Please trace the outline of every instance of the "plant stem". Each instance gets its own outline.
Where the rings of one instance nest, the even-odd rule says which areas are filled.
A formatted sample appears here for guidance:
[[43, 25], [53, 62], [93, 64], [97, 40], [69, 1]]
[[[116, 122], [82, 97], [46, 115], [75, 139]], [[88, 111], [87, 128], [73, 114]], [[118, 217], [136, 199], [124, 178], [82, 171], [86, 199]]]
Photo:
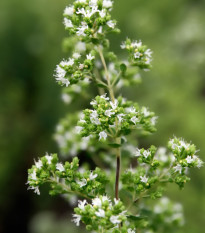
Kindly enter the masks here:
[[[109, 74], [105, 60], [102, 50], [100, 46], [98, 46], [98, 49], [101, 60], [102, 63], [105, 71], [106, 81], [107, 79], [107, 84], [110, 96], [113, 103], [115, 103], [115, 98], [114, 94], [113, 85], [111, 85]], [[120, 174], [121, 156], [121, 148], [119, 147], [117, 148], [116, 149], [116, 171], [115, 188], [115, 198], [118, 199], [119, 199], [119, 184]], [[121, 144], [121, 137], [117, 137], [115, 140], [116, 144]], [[116, 117], [116, 130], [118, 127], [118, 121]]]

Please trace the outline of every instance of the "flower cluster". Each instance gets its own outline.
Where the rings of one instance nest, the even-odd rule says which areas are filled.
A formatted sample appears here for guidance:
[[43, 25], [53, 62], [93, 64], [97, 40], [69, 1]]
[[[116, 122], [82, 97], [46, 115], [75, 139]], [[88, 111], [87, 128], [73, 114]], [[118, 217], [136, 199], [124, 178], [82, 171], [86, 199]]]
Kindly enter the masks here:
[[116, 27], [116, 21], [111, 19], [110, 11], [112, 10], [113, 2], [110, 0], [105, 0], [101, 1], [97, 0], [76, 0], [73, 4], [65, 8], [64, 15], [64, 23], [65, 27], [69, 32], [71, 34], [76, 35], [81, 38], [82, 41], [98, 43], [102, 42], [104, 38], [104, 34], [112, 31], [116, 32], [120, 31], [114, 27]]
[[[87, 231], [88, 230], [93, 230], [97, 231], [101, 230], [101, 231], [105, 230], [107, 232], [119, 232], [118, 226], [122, 224], [122, 228], [120, 232], [126, 232], [127, 228], [124, 223], [127, 220], [125, 207], [124, 207], [123, 203], [119, 200], [114, 199], [114, 203], [106, 196], [98, 196], [92, 200], [92, 204], [87, 203], [87, 200], [79, 201], [78, 207], [74, 209], [75, 213], [77, 213], [73, 215], [74, 219], [73, 221], [75, 222], [77, 226], [79, 226], [81, 221], [86, 224]], [[129, 231], [131, 230], [130, 228]]]
[[87, 54], [85, 59], [83, 61], [80, 54], [78, 53], [73, 53], [72, 58], [70, 58], [67, 60], [65, 60], [61, 61], [59, 65], [57, 65], [56, 70], [56, 74], [54, 75], [56, 78], [56, 80], [59, 84], [64, 85], [67, 87], [70, 85], [78, 83], [80, 80], [84, 80], [86, 78], [92, 77], [92, 71], [94, 63], [95, 56], [94, 55], [95, 52], [93, 51], [89, 54]]
[[127, 50], [129, 54], [129, 58], [132, 65], [137, 66], [145, 70], [149, 70], [151, 68], [151, 64], [150, 64], [152, 60], [151, 56], [152, 52], [150, 49], [146, 49], [148, 48], [144, 45], [143, 45], [141, 41], [132, 41], [128, 38], [127, 37], [126, 41], [121, 44], [121, 48]]
[[88, 197], [92, 197], [99, 194], [104, 193], [105, 187], [106, 182], [107, 184], [107, 179], [105, 175], [101, 170], [102, 169], [97, 168], [93, 171], [87, 171], [83, 172], [78, 171], [79, 165], [79, 161], [77, 157], [74, 157], [71, 163], [67, 162], [63, 163], [59, 163], [57, 154], [47, 154], [40, 159], [33, 165], [31, 169], [28, 170], [28, 180], [27, 184], [30, 185], [28, 189], [32, 189], [35, 193], [40, 194], [39, 187], [40, 186], [45, 183], [51, 183], [51, 189], [50, 194], [53, 195], [65, 193], [63, 194], [69, 194], [75, 192], [80, 192]]
[[203, 164], [202, 160], [198, 158], [199, 157], [195, 155], [196, 151], [197, 153], [195, 145], [193, 144], [188, 143], [181, 139], [175, 137], [168, 142], [168, 148], [171, 150], [175, 157], [174, 171], [178, 173], [183, 175], [185, 172], [187, 168], [196, 167], [200, 168]]
[[126, 135], [130, 133], [132, 129], [142, 129], [149, 132], [154, 132], [155, 130], [156, 117], [155, 117], [153, 112], [149, 112], [146, 107], [139, 108], [137, 104], [133, 104], [132, 102], [126, 101], [120, 97], [113, 102], [105, 95], [97, 96], [90, 104], [93, 106], [94, 110], [88, 109], [84, 110], [84, 116], [78, 123], [79, 128], [80, 130], [80, 134], [84, 137], [94, 134], [99, 136], [99, 140], [103, 139], [106, 140], [107, 136], [111, 135], [116, 137], [122, 135]]

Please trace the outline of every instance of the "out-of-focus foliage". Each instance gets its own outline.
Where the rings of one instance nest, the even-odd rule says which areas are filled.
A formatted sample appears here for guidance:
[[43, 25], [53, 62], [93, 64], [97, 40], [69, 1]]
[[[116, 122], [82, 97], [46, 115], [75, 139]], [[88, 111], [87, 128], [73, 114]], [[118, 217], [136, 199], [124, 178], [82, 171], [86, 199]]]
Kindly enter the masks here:
[[[64, 36], [64, 27], [61, 23], [63, 19], [62, 15], [63, 9], [72, 1], [62, 0], [38, 0], [34, 1], [24, 0], [0, 0], [0, 42], [1, 46], [0, 61], [0, 82], [1, 86], [0, 99], [0, 146], [1, 150], [0, 163], [0, 210], [0, 231], [11, 232], [12, 227], [17, 227], [23, 232], [28, 232], [27, 225], [34, 214], [30, 211], [32, 205], [37, 205], [36, 209], [53, 209], [57, 212], [66, 212], [68, 206], [61, 203], [59, 208], [55, 202], [51, 208], [47, 194], [43, 195], [38, 199], [31, 193], [26, 193], [26, 170], [33, 163], [32, 158], [37, 154], [43, 154], [45, 150], [56, 151], [56, 146], [51, 137], [58, 119], [63, 116], [65, 107], [60, 100], [60, 90], [52, 76], [55, 65], [65, 56], [61, 52], [61, 42]], [[119, 45], [128, 36], [132, 39], [140, 39], [154, 51], [153, 67], [152, 72], [148, 72], [142, 75], [143, 81], [139, 86], [134, 86], [132, 92], [126, 93], [130, 98], [138, 100], [141, 105], [149, 106], [159, 116], [158, 131], [151, 137], [139, 139], [140, 144], [147, 147], [151, 144], [165, 145], [168, 138], [172, 137], [174, 133], [191, 141], [201, 149], [199, 153], [202, 159], [205, 157], [205, 132], [205, 72], [204, 68], [205, 60], [205, 18], [204, 14], [205, 4], [204, 0], [160, 0], [156, 1], [146, 0], [115, 0], [114, 16], [118, 21], [119, 28], [123, 29], [121, 35], [113, 35], [111, 38], [113, 50], [117, 53], [122, 53]], [[203, 232], [205, 216], [205, 190], [204, 186], [205, 170], [195, 170], [192, 179], [183, 192], [175, 192], [175, 187], [171, 188], [168, 194], [174, 199], [183, 203], [185, 212], [186, 224], [181, 232], [194, 233], [199, 233]], [[55, 225], [54, 232], [61, 231], [61, 224], [58, 229]], [[33, 232], [47, 232], [39, 229], [35, 231], [33, 227]], [[83, 105], [81, 100], [74, 105]], [[35, 225], [44, 223], [36, 220]]]

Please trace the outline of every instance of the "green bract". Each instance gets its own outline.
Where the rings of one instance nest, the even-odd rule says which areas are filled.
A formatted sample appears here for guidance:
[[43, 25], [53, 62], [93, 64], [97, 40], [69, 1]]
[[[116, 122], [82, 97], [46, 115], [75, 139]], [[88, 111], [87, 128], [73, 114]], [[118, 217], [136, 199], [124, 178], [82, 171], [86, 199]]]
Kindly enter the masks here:
[[[111, 18], [111, 12], [114, 2], [110, 0], [77, 0], [66, 8], [64, 14], [64, 24], [71, 36], [64, 40], [64, 49], [70, 53], [69, 58], [62, 60], [56, 68], [55, 79], [63, 88], [62, 100], [68, 104], [78, 98], [90, 100], [91, 108], [66, 115], [57, 125], [54, 137], [58, 144], [61, 155], [70, 160], [63, 163], [59, 162], [57, 154], [47, 154], [39, 159], [28, 171], [28, 185], [35, 193], [40, 194], [40, 186], [46, 183], [50, 184], [50, 195], [62, 194], [66, 197], [79, 197], [84, 199], [78, 201], [78, 205], [74, 210], [73, 221], [78, 226], [83, 223], [88, 231], [103, 233], [133, 233], [137, 232], [146, 233], [163, 232], [170, 233], [183, 224], [182, 206], [172, 203], [168, 198], [162, 197], [166, 186], [170, 183], [176, 183], [181, 189], [189, 179], [188, 170], [194, 167], [200, 168], [204, 163], [196, 156], [197, 151], [195, 145], [175, 137], [168, 142], [168, 149], [161, 147], [139, 148], [137, 139], [142, 135], [147, 135], [155, 132], [157, 119], [154, 112], [149, 111], [147, 107], [140, 107], [138, 103], [127, 100], [120, 95], [120, 91], [123, 86], [139, 84], [141, 80], [140, 69], [147, 70], [151, 68], [151, 51], [140, 41], [127, 40], [121, 44], [121, 48], [127, 50], [129, 57], [122, 60], [109, 49], [109, 41], [105, 36], [111, 32], [120, 32], [116, 27], [116, 21]], [[79, 168], [78, 155], [89, 157], [89, 163], [84, 162]], [[95, 98], [91, 90], [95, 87], [99, 94]], [[71, 161], [69, 157], [73, 157]]]

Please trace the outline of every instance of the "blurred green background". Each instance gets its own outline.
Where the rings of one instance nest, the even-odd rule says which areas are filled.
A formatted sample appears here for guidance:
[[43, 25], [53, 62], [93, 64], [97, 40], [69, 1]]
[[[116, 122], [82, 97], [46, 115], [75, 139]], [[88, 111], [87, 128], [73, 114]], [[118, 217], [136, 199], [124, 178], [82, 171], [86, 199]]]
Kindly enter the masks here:
[[[26, 191], [27, 170], [33, 162], [33, 158], [42, 155], [47, 151], [52, 152], [57, 151], [57, 147], [52, 138], [58, 119], [65, 115], [66, 111], [72, 111], [72, 107], [68, 107], [63, 104], [60, 97], [61, 89], [52, 77], [56, 64], [67, 54], [63, 54], [61, 43], [66, 34], [64, 30], [62, 13], [66, 5], [72, 2], [67, 0], [0, 0], [0, 7], [0, 109], [0, 233], [13, 232], [15, 228], [22, 233], [35, 233], [78, 232], [70, 222], [72, 210], [66, 202], [60, 197], [50, 198], [46, 189], [41, 191], [41, 196], [37, 196], [30, 191]], [[156, 144], [157, 146], [166, 145], [168, 139], [174, 135], [183, 137], [197, 145], [200, 150], [198, 154], [205, 160], [205, 24], [205, 0], [199, 0], [116, 0], [113, 15], [122, 31], [120, 35], [110, 35], [112, 49], [120, 55], [119, 44], [128, 36], [134, 39], [140, 39], [154, 51], [153, 71], [142, 74], [143, 82], [140, 86], [122, 90], [129, 98], [138, 100], [140, 104], [150, 107], [159, 116], [158, 131], [152, 136], [141, 140], [142, 145]], [[193, 233], [199, 233], [204, 232], [205, 213], [205, 168], [194, 170], [191, 175], [192, 179], [180, 193], [177, 187], [171, 187], [167, 193], [173, 200], [181, 202], [184, 206], [186, 225], [180, 232]]]

